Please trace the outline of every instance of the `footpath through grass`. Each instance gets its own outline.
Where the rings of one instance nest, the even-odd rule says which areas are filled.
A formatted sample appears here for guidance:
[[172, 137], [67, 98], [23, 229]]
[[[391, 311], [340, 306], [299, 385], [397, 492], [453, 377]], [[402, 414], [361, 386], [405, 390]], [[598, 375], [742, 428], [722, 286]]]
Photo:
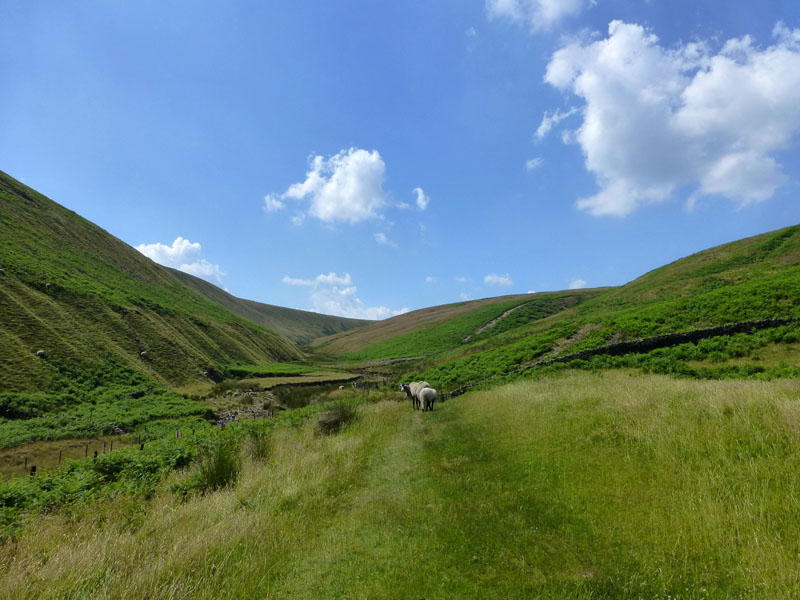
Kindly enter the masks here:
[[320, 436], [312, 423], [273, 430], [267, 461], [246, 460], [236, 486], [183, 501], [168, 488], [187, 477], [176, 473], [151, 500], [107, 499], [38, 518], [15, 543], [0, 547], [0, 597], [9, 598], [367, 598], [795, 598], [800, 596], [800, 539], [800, 383], [796, 381], [691, 381], [615, 372], [598, 375], [582, 372], [465, 395], [428, 413], [411, 412], [408, 402], [362, 405], [358, 420], [336, 435]]

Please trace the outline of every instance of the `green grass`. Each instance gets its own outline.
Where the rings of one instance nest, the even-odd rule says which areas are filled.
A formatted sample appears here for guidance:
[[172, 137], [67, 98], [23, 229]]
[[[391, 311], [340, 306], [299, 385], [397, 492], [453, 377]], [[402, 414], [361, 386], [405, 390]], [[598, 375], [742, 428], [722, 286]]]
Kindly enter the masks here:
[[[584, 297], [582, 302], [559, 312], [517, 324], [515, 318], [523, 318], [527, 306], [511, 314], [497, 325], [469, 342], [431, 355], [409, 367], [398, 377], [406, 379], [422, 378], [443, 389], [485, 379], [547, 357], [568, 354], [619, 340], [633, 339], [742, 321], [800, 316], [800, 226], [795, 226], [707, 250], [651, 272], [624, 286]], [[430, 336], [441, 338], [433, 328], [379, 343], [364, 351], [379, 354], [401, 342], [410, 354], [414, 348], [428, 349], [427, 340]], [[592, 362], [599, 367], [603, 360], [599, 359]]]
[[[111, 360], [163, 384], [175, 386], [202, 379], [209, 365], [244, 363], [256, 364], [299, 359], [301, 355], [291, 342], [215, 304], [180, 283], [169, 272], [93, 224], [0, 172], [0, 263], [6, 274], [0, 274], [0, 379], [3, 391], [57, 391], [49, 361], [54, 360], [80, 368], [101, 369]], [[42, 361], [35, 352], [45, 349], [47, 358]], [[139, 353], [146, 350], [149, 356], [143, 361]]]
[[0, 547], [0, 595], [9, 598], [138, 598], [184, 596], [199, 598], [515, 598], [590, 599], [795, 598], [800, 591], [796, 562], [800, 547], [800, 411], [798, 382], [690, 381], [620, 372], [597, 375], [578, 372], [467, 395], [425, 414], [411, 411], [404, 401], [361, 405], [358, 418], [336, 436], [316, 436], [314, 423], [273, 429], [268, 460], [245, 461], [234, 486], [183, 501], [169, 489], [186, 475], [169, 476], [148, 500], [119, 496], [51, 513], [26, 522], [15, 544]]
[[12, 392], [0, 393], [0, 424], [0, 449], [40, 440], [54, 440], [135, 431], [152, 421], [204, 415], [209, 411], [206, 406], [158, 385], [142, 374], [109, 361], [103, 368], [82, 370], [68, 364], [51, 361], [48, 366], [52, 369], [52, 392]]
[[[466, 314], [422, 330], [398, 336], [372, 345], [361, 351], [342, 355], [342, 359], [354, 361], [374, 360], [425, 355], [432, 356], [463, 346], [467, 337], [473, 340], [483, 340], [524, 324], [537, 321], [579, 303], [582, 298], [571, 293], [564, 293], [520, 300], [521, 299], [481, 306]], [[495, 326], [477, 335], [478, 330], [511, 309], [521, 307], [497, 322]]]

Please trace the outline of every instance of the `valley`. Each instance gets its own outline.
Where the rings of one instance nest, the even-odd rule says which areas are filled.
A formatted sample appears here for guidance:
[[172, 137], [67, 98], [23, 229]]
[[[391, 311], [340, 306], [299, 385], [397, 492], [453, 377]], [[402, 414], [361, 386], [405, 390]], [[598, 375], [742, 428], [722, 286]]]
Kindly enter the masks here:
[[[705, 250], [644, 274], [624, 286], [509, 295], [435, 306], [372, 322], [287, 309], [237, 298], [205, 281], [161, 267], [110, 234], [0, 172], [0, 558], [0, 596], [7, 598], [158, 597], [479, 598], [673, 598], [796, 597], [800, 483], [800, 233], [797, 225]], [[398, 383], [425, 380], [445, 398], [430, 412], [413, 411]]]

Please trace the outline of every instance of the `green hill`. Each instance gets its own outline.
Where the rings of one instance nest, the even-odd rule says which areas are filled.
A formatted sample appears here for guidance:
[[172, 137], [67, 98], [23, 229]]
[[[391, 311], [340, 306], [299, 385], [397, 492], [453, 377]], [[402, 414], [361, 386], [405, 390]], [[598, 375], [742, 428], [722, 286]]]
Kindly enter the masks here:
[[[341, 358], [356, 361], [422, 356], [405, 375], [423, 378], [447, 387], [497, 375], [542, 359], [562, 355], [610, 343], [751, 320], [800, 317], [800, 226], [794, 226], [705, 250], [648, 273], [621, 287], [507, 297], [418, 311], [316, 342], [318, 352], [338, 353]], [[494, 322], [493, 326], [480, 332], [480, 327]], [[757, 344], [766, 344], [767, 337], [761, 337]]]
[[[290, 341], [229, 312], [178, 282], [170, 273], [102, 229], [0, 172], [0, 379], [3, 391], [40, 391], [52, 388], [59, 376], [59, 369], [101, 369], [112, 362], [165, 384], [176, 385], [200, 378], [208, 365], [239, 362], [250, 363], [294, 360], [302, 356]], [[36, 356], [43, 349], [45, 358]], [[146, 351], [146, 360], [139, 355]]]
[[168, 269], [178, 280], [208, 299], [243, 317], [268, 329], [274, 331], [299, 344], [306, 344], [315, 339], [358, 328], [373, 322], [368, 320], [353, 319], [275, 306], [238, 298], [210, 283], [189, 274], [173, 269]]

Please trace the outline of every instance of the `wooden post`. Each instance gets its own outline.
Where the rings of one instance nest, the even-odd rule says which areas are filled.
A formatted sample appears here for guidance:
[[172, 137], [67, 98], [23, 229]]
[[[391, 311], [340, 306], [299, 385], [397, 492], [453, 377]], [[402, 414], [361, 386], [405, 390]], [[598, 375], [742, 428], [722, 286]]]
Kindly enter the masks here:
[[109, 453], [113, 452], [113, 439], [110, 444], [110, 448]]
[[60, 466], [62, 459], [62, 454], [63, 450], [60, 450], [59, 453], [59, 458], [58, 463]]
[[89, 457], [88, 456], [88, 450], [89, 446], [90, 445], [86, 444], [85, 449], [85, 458]]
[[106, 452], [106, 443], [104, 440], [102, 447], [102, 453], [105, 454]]
[[29, 457], [25, 456], [24, 463], [24, 469], [27, 470], [27, 466], [28, 458]]
[[34, 465], [32, 465], [30, 471], [30, 477], [32, 478], [36, 476], [36, 471], [37, 467]]

